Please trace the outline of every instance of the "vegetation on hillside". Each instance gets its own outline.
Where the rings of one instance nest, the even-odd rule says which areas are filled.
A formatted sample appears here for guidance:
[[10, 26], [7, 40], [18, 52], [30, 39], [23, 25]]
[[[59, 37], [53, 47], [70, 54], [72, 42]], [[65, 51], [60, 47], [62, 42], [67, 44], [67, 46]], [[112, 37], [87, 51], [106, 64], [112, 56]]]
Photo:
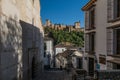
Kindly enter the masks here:
[[68, 32], [70, 31], [56, 30], [52, 29], [47, 27], [43, 28], [45, 29], [45, 34], [48, 34], [48, 36], [54, 39], [54, 43], [55, 45], [60, 43], [63, 42], [69, 42], [75, 44], [75, 45], [80, 47], [81, 45], [81, 47], [84, 46], [84, 34], [81, 30], [81, 32], [74, 31]]

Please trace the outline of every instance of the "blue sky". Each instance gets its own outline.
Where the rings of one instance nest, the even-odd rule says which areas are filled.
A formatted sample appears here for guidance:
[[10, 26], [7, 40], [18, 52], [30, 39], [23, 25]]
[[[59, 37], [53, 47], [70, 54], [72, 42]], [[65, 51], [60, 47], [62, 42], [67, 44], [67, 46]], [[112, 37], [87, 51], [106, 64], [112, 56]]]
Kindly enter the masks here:
[[52, 23], [55, 23], [53, 24], [57, 23], [60, 24], [58, 23], [63, 24], [72, 25], [75, 23], [73, 22], [79, 21], [81, 22], [81, 26], [84, 27], [84, 14], [82, 10], [81, 12], [81, 8], [90, 0], [40, 0], [41, 4], [41, 16], [43, 24], [44, 24], [46, 19], [50, 19]]

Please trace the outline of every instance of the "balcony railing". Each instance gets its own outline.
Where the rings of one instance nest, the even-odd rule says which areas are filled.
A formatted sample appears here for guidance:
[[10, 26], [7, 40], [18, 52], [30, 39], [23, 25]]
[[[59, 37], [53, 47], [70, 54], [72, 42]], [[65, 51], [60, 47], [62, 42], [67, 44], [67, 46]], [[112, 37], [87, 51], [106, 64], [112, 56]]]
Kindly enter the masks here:
[[98, 80], [120, 80], [120, 70], [100, 70], [96, 71], [97, 77], [96, 75], [97, 79]]

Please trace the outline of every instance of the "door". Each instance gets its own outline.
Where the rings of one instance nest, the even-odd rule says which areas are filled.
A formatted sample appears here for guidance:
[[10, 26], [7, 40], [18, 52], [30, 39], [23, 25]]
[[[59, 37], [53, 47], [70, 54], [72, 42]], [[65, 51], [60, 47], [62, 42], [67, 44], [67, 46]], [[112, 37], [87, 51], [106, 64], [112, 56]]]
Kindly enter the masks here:
[[36, 67], [35, 61], [35, 57], [33, 57], [32, 62], [32, 68], [31, 66], [32, 74], [32, 79], [36, 78], [35, 77]]
[[28, 76], [29, 74], [28, 78], [29, 80], [33, 80], [35, 78], [37, 69], [36, 63], [37, 61], [36, 62], [37, 58], [36, 60], [37, 57], [36, 57], [38, 53], [38, 49], [34, 48], [31, 48], [27, 50], [29, 51], [28, 55], [29, 53], [28, 60]]
[[88, 71], [89, 69], [89, 74], [90, 76], [94, 76], [94, 58], [89, 58], [89, 60], [88, 67], [89, 65], [88, 69], [89, 67]]
[[77, 58], [77, 65], [78, 63], [77, 67], [78, 69], [82, 69], [82, 58]]

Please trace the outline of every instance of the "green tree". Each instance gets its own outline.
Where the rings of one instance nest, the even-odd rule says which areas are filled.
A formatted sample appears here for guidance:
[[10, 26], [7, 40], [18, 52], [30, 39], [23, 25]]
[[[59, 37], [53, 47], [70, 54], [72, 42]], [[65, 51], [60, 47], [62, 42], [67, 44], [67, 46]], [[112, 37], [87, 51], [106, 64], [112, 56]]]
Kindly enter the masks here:
[[45, 34], [48, 34], [48, 36], [53, 38], [54, 39], [54, 43], [55, 45], [62, 42], [69, 42], [75, 44], [77, 46], [84, 46], [84, 34], [81, 30], [81, 32], [71, 31], [72, 32], [60, 30], [55, 30], [47, 27], [43, 29], [45, 29]]

